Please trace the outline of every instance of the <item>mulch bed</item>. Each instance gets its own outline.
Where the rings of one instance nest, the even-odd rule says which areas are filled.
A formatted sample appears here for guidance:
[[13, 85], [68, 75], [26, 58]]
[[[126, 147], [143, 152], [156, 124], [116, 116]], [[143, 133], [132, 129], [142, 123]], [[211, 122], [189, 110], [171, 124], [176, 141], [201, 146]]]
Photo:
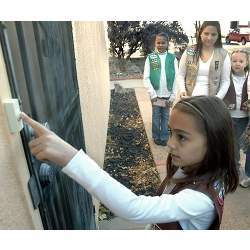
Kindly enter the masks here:
[[[108, 172], [109, 174], [138, 195], [155, 195], [157, 189], [160, 183], [160, 177], [153, 159], [153, 157], [147, 137], [142, 118], [140, 112], [135, 93], [133, 89], [119, 89], [119, 92], [116, 89], [111, 91], [111, 98], [110, 113], [106, 147], [104, 165], [104, 170]], [[108, 209], [101, 205], [100, 208], [99, 218], [100, 220], [112, 218], [114, 216]]]

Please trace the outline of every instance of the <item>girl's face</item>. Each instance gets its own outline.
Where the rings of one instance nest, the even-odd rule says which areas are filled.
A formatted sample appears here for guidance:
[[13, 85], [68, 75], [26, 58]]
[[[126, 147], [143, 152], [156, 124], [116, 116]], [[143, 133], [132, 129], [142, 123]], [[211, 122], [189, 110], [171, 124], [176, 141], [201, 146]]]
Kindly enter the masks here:
[[210, 48], [214, 47], [215, 44], [218, 38], [218, 32], [216, 27], [212, 26], [208, 26], [204, 28], [200, 36], [201, 37], [202, 45], [203, 47]]
[[236, 52], [232, 54], [231, 61], [231, 66], [234, 73], [239, 75], [243, 75], [245, 72], [244, 70], [247, 65], [247, 61], [246, 54], [241, 52]]
[[168, 142], [169, 152], [172, 158], [172, 163], [176, 166], [182, 167], [186, 172], [190, 171], [198, 167], [204, 158], [207, 151], [207, 142], [206, 137], [198, 130], [200, 130], [196, 124], [196, 120], [192, 115], [182, 112], [177, 109], [173, 109], [170, 116], [169, 122], [169, 126], [170, 134]]
[[155, 47], [159, 53], [162, 53], [166, 52], [166, 51], [168, 47], [168, 42], [166, 38], [162, 36], [156, 36], [155, 43]]

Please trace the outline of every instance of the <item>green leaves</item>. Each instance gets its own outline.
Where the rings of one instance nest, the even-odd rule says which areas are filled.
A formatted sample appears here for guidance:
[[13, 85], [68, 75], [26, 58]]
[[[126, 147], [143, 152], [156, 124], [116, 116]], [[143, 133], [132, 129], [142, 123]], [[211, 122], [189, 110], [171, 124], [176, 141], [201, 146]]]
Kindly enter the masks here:
[[131, 55], [137, 51], [137, 50], [141, 50], [144, 55], [146, 55], [152, 51], [154, 47], [154, 38], [157, 33], [164, 32], [168, 34], [169, 38], [179, 43], [188, 42], [188, 38], [180, 24], [176, 21], [171, 22], [165, 21], [108, 21], [108, 37], [110, 41], [110, 52], [114, 57], [130, 59]]

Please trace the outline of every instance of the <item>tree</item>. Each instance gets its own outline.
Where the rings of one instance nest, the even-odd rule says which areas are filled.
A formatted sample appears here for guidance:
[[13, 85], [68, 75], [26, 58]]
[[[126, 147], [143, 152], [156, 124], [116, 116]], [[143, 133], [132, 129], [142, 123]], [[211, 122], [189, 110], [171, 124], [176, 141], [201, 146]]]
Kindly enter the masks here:
[[194, 34], [197, 42], [198, 39], [199, 31], [201, 27], [201, 21], [195, 21], [194, 26], [195, 24], [195, 34]]
[[[124, 58], [129, 59], [133, 53], [134, 53], [140, 48], [141, 44], [141, 35], [142, 29], [141, 31], [140, 21], [108, 21], [108, 37], [110, 41], [110, 51], [112, 55], [119, 58], [119, 59]], [[128, 46], [128, 50], [126, 52], [126, 46]]]
[[170, 23], [169, 24], [169, 34], [172, 39], [177, 43], [179, 44], [184, 43], [188, 43], [188, 37], [184, 32], [183, 28], [182, 27], [179, 23], [178, 21], [174, 21]]
[[128, 50], [126, 59], [130, 59], [131, 55], [134, 53], [141, 47], [142, 43], [142, 27], [137, 22], [133, 22], [131, 25], [131, 31], [127, 34], [128, 42], [128, 44], [127, 42], [129, 48]]
[[130, 59], [131, 55], [141, 48], [144, 55], [146, 55], [151, 52], [154, 48], [154, 38], [157, 33], [164, 32], [168, 34], [169, 38], [173, 40], [178, 43], [188, 42], [188, 38], [178, 21], [171, 22], [165, 21], [108, 21], [108, 37], [110, 41], [110, 51], [113, 56], [119, 59], [123, 58]]

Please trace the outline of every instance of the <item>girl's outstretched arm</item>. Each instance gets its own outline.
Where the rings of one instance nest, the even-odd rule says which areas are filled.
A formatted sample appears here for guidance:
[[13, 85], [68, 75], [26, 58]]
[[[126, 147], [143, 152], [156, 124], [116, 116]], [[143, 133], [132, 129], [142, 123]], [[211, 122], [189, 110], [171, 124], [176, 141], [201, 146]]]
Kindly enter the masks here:
[[61, 166], [65, 166], [74, 156], [78, 151], [72, 146], [63, 140], [58, 136], [54, 133], [43, 126], [39, 123], [34, 120], [24, 113], [21, 113], [21, 117], [23, 121], [33, 128], [37, 139], [32, 140], [29, 144], [31, 152], [38, 160], [43, 161], [50, 161], [56, 164]]
[[22, 112], [21, 119], [33, 128], [37, 138], [31, 141], [29, 145], [32, 153], [41, 161], [47, 160], [55, 163], [58, 165], [65, 166], [62, 171], [85, 188], [90, 193], [94, 196], [117, 215], [125, 219], [140, 223], [159, 223], [176, 221], [180, 221], [181, 226], [185, 229], [189, 228], [190, 221], [193, 226], [192, 229], [207, 229], [214, 217], [215, 212], [212, 200], [204, 194], [193, 190], [184, 190], [174, 195], [164, 194], [160, 196], [151, 197], [142, 195], [138, 196], [113, 178], [106, 172], [97, 165], [97, 163], [85, 154], [82, 150], [78, 151], [68, 143], [64, 141], [54, 133], [43, 126]]

